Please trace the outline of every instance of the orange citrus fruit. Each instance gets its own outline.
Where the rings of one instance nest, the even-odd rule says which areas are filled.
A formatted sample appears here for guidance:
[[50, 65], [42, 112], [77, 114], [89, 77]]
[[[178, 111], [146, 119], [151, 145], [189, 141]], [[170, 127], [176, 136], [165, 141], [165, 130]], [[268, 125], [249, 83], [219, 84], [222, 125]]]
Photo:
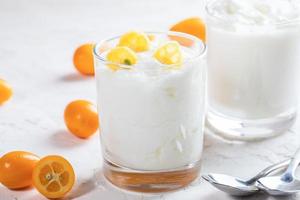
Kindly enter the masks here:
[[143, 32], [131, 31], [132, 32], [128, 32], [121, 36], [119, 42], [118, 46], [123, 47], [127, 47], [131, 49], [136, 52], [141, 52], [149, 50], [150, 46], [150, 41], [147, 35], [144, 33]]
[[70, 132], [77, 136], [81, 138], [87, 138], [93, 134], [95, 133], [99, 126], [98, 117], [97, 111], [94, 105], [88, 101], [84, 100], [77, 100], [68, 104], [64, 112], [64, 117], [65, 123]]
[[84, 44], [77, 48], [75, 52], [73, 57], [73, 61], [74, 65], [79, 72], [85, 75], [94, 75], [94, 65], [93, 54], [93, 50], [94, 44]]
[[[137, 56], [135, 52], [129, 48], [127, 47], [115, 47], [109, 51], [106, 57], [108, 61], [112, 62], [113, 63], [121, 64], [130, 66], [136, 64], [137, 60]], [[115, 71], [115, 70], [119, 69], [119, 65], [109, 64], [108, 67]]]
[[72, 188], [74, 184], [75, 180], [75, 174], [73, 169], [71, 165], [67, 160], [60, 156], [51, 155], [43, 158], [37, 163], [33, 171], [32, 179], [35, 187], [41, 194], [50, 199], [60, 198], [66, 195]]
[[12, 89], [9, 84], [5, 81], [1, 79], [0, 80], [0, 105], [7, 101], [8, 100], [9, 100], [12, 95]]
[[32, 182], [32, 176], [33, 170], [36, 164], [39, 160], [39, 157], [31, 153], [22, 151], [14, 151], [6, 154], [0, 159], [0, 182], [5, 186], [10, 189], [19, 189], [31, 186]]
[[179, 65], [182, 63], [183, 57], [182, 59], [182, 54], [180, 46], [177, 41], [171, 41], [167, 42], [155, 50], [154, 55], [153, 55], [160, 63], [168, 65]]
[[[181, 32], [189, 34], [197, 37], [200, 39], [205, 42], [206, 40], [206, 30], [204, 21], [201, 18], [197, 17], [191, 17], [193, 18], [188, 18], [184, 20], [177, 23], [170, 28], [171, 31]], [[193, 43], [193, 41], [186, 38], [180, 37], [176, 39], [176, 37], [172, 38], [175, 40], [176, 40], [183, 45], [187, 46], [191, 46]]]

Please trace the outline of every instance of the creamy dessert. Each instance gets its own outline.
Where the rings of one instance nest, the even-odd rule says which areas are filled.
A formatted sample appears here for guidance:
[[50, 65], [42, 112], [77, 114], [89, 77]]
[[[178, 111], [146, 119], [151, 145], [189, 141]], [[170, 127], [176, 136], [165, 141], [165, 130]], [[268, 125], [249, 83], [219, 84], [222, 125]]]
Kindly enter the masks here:
[[[121, 168], [143, 171], [161, 172], [186, 168], [190, 165], [199, 165], [203, 144], [203, 132], [205, 89], [205, 75], [204, 64], [201, 57], [205, 50], [203, 45], [200, 41], [196, 40], [193, 48], [180, 45], [181, 40], [177, 37], [173, 39], [168, 34], [154, 34], [154, 40], [150, 41], [144, 33], [130, 32], [123, 36], [111, 46], [96, 55], [96, 68], [98, 101], [101, 131], [101, 138], [104, 156], [107, 161]], [[165, 184], [162, 178], [157, 184]], [[104, 61], [97, 62], [97, 56]], [[174, 182], [182, 180], [183, 176]]]
[[295, 115], [296, 109], [296, 97], [295, 88], [297, 79], [296, 77], [300, 63], [299, 57], [300, 53], [299, 21], [300, 11], [297, 1], [275, 0], [217, 0], [207, 5], [208, 19], [207, 23], [208, 51], [208, 55], [207, 59], [208, 67], [208, 94], [210, 110], [226, 118], [245, 120], [270, 119], [276, 117], [281, 117], [281, 119]]
[[[167, 69], [153, 57], [154, 51], [157, 47], [153, 44], [152, 49], [139, 55], [137, 63], [130, 66], [131, 70], [125, 69], [114, 70], [106, 66], [96, 69], [98, 74], [97, 78], [99, 102], [99, 111], [101, 127], [101, 135], [106, 155], [110, 161], [131, 168], [145, 170], [151, 170], [174, 169], [200, 160], [202, 149], [203, 128], [204, 98], [203, 66], [198, 62], [192, 61], [184, 62], [174, 69]], [[186, 48], [178, 46], [185, 60], [192, 59], [192, 53]]]

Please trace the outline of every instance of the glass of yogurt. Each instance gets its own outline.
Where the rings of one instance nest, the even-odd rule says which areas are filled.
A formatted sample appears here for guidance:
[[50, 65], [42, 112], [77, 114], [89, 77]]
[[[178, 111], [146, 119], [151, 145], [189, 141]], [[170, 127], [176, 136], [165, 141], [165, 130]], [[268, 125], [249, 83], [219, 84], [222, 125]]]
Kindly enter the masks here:
[[299, 2], [291, 0], [213, 0], [206, 5], [207, 19], [207, 42], [208, 50], [207, 54], [208, 74], [208, 102], [209, 106], [207, 120], [211, 129], [223, 137], [235, 140], [253, 140], [270, 137], [285, 131], [292, 125], [295, 120], [297, 107], [297, 97], [296, 88], [299, 77], [300, 57], [300, 33], [299, 19], [300, 15]]
[[95, 66], [98, 100], [98, 109], [100, 121], [100, 133], [104, 163], [103, 169], [105, 177], [113, 184], [124, 189], [145, 192], [162, 192], [177, 189], [185, 186], [194, 180], [198, 175], [200, 167], [203, 142], [203, 132], [204, 126], [206, 79], [204, 55], [206, 46], [198, 39], [190, 35], [173, 32], [148, 32], [144, 33], [132, 31], [121, 36], [114, 37], [97, 44], [94, 49]]

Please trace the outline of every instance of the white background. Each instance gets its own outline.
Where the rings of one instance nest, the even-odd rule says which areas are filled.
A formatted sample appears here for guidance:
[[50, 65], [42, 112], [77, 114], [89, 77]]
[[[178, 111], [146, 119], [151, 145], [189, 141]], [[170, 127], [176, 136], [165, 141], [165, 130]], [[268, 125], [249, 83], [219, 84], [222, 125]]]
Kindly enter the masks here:
[[[33, 152], [41, 156], [52, 154], [59, 154], [65, 156], [74, 166], [77, 176], [77, 183], [72, 192], [67, 199], [90, 200], [137, 200], [148, 199], [179, 200], [188, 199], [215, 200], [240, 199], [228, 196], [218, 191], [200, 179], [184, 190], [163, 195], [147, 196], [140, 194], [130, 194], [113, 188], [105, 182], [101, 174], [101, 154], [98, 134], [88, 140], [77, 139], [66, 131], [63, 120], [63, 112], [66, 104], [75, 99], [85, 99], [95, 102], [96, 92], [94, 79], [90, 77], [84, 77], [78, 74], [73, 67], [72, 56], [75, 48], [82, 43], [99, 41], [110, 36], [133, 29], [150, 30], [166, 30], [174, 23], [184, 18], [192, 16], [203, 16], [204, 1], [198, 0], [105, 0], [19, 0], [0, 0], [0, 78], [6, 79], [14, 89], [13, 99], [0, 108], [0, 154], [15, 150], [24, 150]], [[206, 133], [202, 173], [211, 172], [220, 172], [245, 177], [255, 174], [259, 169], [288, 157], [293, 154], [299, 144], [299, 121], [291, 130], [279, 137], [264, 141], [252, 143], [226, 143]], [[37, 200], [44, 199], [33, 188], [25, 191], [10, 191], [0, 185], [0, 200], [20, 199], [25, 200]], [[245, 199], [274, 199], [261, 194]], [[297, 199], [296, 195], [278, 199]]]

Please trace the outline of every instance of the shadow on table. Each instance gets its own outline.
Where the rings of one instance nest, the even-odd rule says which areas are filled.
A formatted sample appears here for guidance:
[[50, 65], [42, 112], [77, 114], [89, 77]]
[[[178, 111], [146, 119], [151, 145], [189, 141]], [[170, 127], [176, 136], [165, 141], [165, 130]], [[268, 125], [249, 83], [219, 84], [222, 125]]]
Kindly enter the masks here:
[[59, 130], [50, 136], [49, 141], [50, 139], [50, 144], [56, 146], [56, 147], [65, 148], [71, 148], [76, 147], [82, 145], [85, 141], [82, 139], [76, 137], [72, 135], [72, 134], [65, 130]]
[[93, 76], [89, 76], [81, 75], [79, 72], [77, 73], [74, 72], [74, 73], [64, 75], [60, 77], [59, 76], [59, 81], [66, 82], [73, 82], [82, 81], [91, 80], [89, 79], [93, 78]]
[[93, 191], [98, 187], [96, 183], [92, 180], [87, 180], [89, 181], [86, 181], [82, 183], [77, 187], [73, 190], [69, 197], [71, 199], [75, 199], [85, 195]]
[[264, 193], [259, 193], [251, 196], [245, 197], [232, 197], [233, 200], [295, 200], [299, 199], [299, 196], [295, 195], [283, 196], [270, 196]]
[[104, 178], [102, 174], [102, 170], [100, 169], [96, 169], [95, 171], [94, 169], [93, 177], [92, 177], [89, 179], [83, 181], [78, 185], [75, 186], [75, 187], [69, 196], [70, 199], [76, 199], [80, 197], [84, 196], [93, 191], [98, 190], [104, 190], [104, 184], [103, 186], [104, 180]]
[[[45, 198], [43, 196], [39, 195], [37, 191], [32, 187], [30, 187], [18, 190], [10, 190], [3, 186], [0, 186], [0, 200], [20, 200], [18, 199], [27, 200], [45, 200]], [[20, 198], [21, 197], [23, 198]]]

